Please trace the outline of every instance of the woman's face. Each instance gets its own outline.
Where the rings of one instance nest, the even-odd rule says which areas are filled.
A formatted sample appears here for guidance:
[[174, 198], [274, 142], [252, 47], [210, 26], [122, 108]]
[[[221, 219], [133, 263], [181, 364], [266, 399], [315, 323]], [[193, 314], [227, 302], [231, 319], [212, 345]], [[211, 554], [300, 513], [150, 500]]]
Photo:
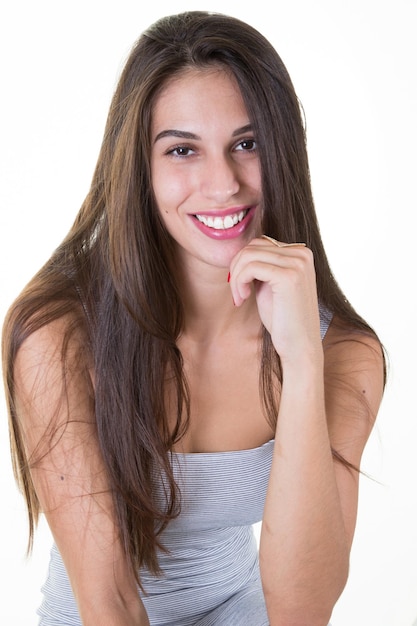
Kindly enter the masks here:
[[254, 237], [261, 234], [260, 198], [261, 194], [261, 176], [256, 140], [237, 84], [224, 70], [214, 68], [207, 70], [189, 70], [169, 81], [158, 98], [153, 111], [151, 168], [153, 189], [160, 214], [166, 228], [177, 243], [179, 253], [186, 263], [197, 261], [227, 269], [234, 255]]

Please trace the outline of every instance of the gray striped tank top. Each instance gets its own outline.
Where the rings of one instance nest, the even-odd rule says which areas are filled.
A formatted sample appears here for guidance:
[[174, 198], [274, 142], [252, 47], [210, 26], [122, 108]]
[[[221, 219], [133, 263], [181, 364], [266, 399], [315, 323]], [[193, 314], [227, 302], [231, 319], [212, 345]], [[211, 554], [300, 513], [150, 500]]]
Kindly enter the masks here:
[[[272, 459], [274, 440], [257, 448], [219, 453], [172, 454], [173, 469], [181, 494], [181, 512], [178, 518], [172, 520], [160, 538], [169, 552], [159, 554], [163, 577], [156, 578], [145, 571], [141, 571], [141, 578], [146, 594], [142, 598], [152, 626], [269, 626], [260, 579], [257, 542], [252, 525], [261, 521]], [[43, 600], [38, 612], [40, 618], [39, 626], [82, 626], [68, 577], [58, 550], [53, 545], [47, 580], [42, 588]], [[321, 333], [323, 338], [331, 319], [326, 311], [321, 311]]]

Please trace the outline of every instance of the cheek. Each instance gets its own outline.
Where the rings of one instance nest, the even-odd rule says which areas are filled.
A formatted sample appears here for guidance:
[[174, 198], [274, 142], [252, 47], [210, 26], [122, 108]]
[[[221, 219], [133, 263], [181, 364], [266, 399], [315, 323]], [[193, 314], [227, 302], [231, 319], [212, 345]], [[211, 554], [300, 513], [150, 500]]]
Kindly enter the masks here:
[[153, 189], [157, 204], [162, 216], [171, 213], [177, 209], [187, 197], [187, 185], [180, 175], [174, 173], [168, 170], [162, 171], [156, 170], [152, 178]]
[[252, 163], [250, 165], [246, 171], [246, 179], [248, 184], [251, 188], [259, 193], [261, 192], [261, 173], [260, 164], [257, 159]]

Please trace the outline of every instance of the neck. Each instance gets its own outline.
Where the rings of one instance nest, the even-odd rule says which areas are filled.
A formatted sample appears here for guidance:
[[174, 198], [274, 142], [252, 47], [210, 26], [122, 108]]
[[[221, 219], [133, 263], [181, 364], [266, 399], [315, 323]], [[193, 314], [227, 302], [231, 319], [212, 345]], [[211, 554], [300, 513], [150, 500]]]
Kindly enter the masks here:
[[231, 290], [227, 280], [228, 270], [221, 268], [193, 267], [192, 271], [184, 272], [185, 276], [181, 279], [185, 317], [185, 324], [183, 336], [199, 342], [209, 342], [213, 340], [217, 340], [222, 336], [244, 330], [249, 336], [252, 332], [259, 334], [260, 322], [254, 295], [239, 307], [234, 306]]

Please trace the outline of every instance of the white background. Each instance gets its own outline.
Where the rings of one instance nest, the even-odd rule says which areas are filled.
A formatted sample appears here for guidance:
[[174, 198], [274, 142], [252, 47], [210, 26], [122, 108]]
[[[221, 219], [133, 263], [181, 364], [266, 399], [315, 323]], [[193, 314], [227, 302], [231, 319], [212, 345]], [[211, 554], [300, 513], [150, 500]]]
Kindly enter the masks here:
[[[109, 102], [121, 68], [131, 45], [143, 29], [162, 15], [189, 9], [207, 9], [231, 14], [250, 22], [270, 39], [286, 63], [306, 113], [313, 188], [323, 236], [335, 275], [354, 306], [376, 328], [391, 357], [389, 381], [377, 424], [365, 452], [363, 467], [374, 479], [362, 478], [357, 530], [352, 553], [350, 580], [334, 611], [332, 626], [411, 626], [417, 617], [417, 432], [414, 390], [416, 386], [416, 241], [414, 219], [416, 212], [416, 51], [417, 0], [307, 0], [207, 1], [73, 0], [16, 0], [2, 5], [0, 20], [1, 106], [0, 115], [0, 315], [2, 320], [8, 305], [65, 235], [88, 189], [102, 135]], [[1, 625], [20, 626], [36, 625], [35, 609], [40, 599], [39, 588], [46, 574], [50, 537], [42, 522], [31, 560], [25, 562], [26, 526], [24, 504], [14, 485], [9, 457], [6, 411], [0, 396], [0, 478], [1, 484], [0, 569]]]

